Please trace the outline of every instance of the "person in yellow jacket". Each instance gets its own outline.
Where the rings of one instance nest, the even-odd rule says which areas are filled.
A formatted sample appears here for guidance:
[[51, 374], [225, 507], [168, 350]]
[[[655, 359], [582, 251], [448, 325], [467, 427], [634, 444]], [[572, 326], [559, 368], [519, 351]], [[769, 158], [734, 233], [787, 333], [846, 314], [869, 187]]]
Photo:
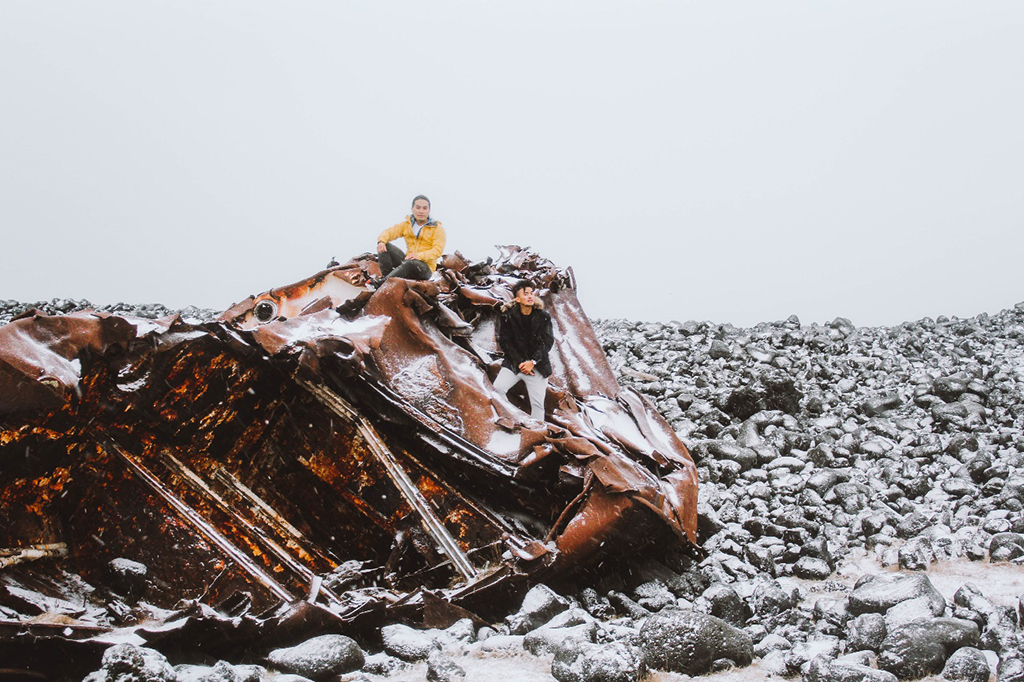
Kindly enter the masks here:
[[[377, 244], [378, 261], [380, 265], [383, 278], [396, 277], [419, 280], [426, 280], [430, 278], [445, 247], [446, 235], [441, 223], [430, 218], [430, 201], [426, 196], [417, 195], [412, 202], [412, 214], [406, 217], [404, 221], [398, 223], [380, 233]], [[397, 246], [389, 242], [404, 237], [408, 253], [404, 252]]]

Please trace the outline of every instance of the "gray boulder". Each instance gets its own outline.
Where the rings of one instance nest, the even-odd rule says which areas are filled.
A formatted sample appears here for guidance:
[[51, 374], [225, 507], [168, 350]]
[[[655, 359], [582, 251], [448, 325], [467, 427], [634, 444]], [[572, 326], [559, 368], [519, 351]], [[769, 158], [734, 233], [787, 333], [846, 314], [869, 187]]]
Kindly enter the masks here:
[[175, 682], [177, 674], [162, 653], [152, 649], [126, 643], [115, 645], [107, 649], [102, 656], [102, 669], [91, 674], [88, 679], [100, 682], [123, 680], [131, 680], [135, 682]]
[[641, 644], [645, 662], [650, 668], [694, 675], [704, 674], [710, 671], [713, 663], [721, 659], [727, 659], [739, 666], [749, 665], [753, 657], [753, 645], [749, 634], [716, 617], [698, 612], [675, 609], [665, 609], [647, 619], [641, 629]]
[[932, 392], [944, 400], [948, 402], [957, 400], [967, 389], [967, 381], [964, 377], [954, 376], [936, 378], [932, 385]]
[[267, 671], [263, 666], [252, 664], [243, 664], [233, 666], [235, 677], [235, 682], [259, 682], [267, 675]]
[[930, 541], [924, 537], [914, 537], [902, 545], [898, 551], [898, 560], [901, 570], [920, 571], [925, 571], [935, 559], [934, 553]]
[[579, 647], [572, 646], [561, 649], [557, 652], [552, 663], [551, 674], [559, 682], [636, 682], [646, 676], [646, 667], [640, 652], [622, 642], [612, 642], [604, 644], [593, 644], [581, 643]]
[[812, 612], [819, 630], [826, 634], [833, 635], [841, 634], [845, 629], [846, 625], [850, 619], [850, 616], [846, 599], [819, 598], [815, 603]]
[[639, 605], [652, 612], [676, 605], [676, 600], [675, 596], [663, 582], [655, 580], [644, 583], [637, 587], [634, 593], [635, 600]]
[[803, 393], [797, 388], [795, 380], [786, 373], [773, 368], [763, 368], [753, 372], [746, 383], [729, 394], [723, 406], [723, 411], [740, 420], [744, 420], [763, 410], [780, 410], [789, 414], [798, 414], [800, 410], [800, 401], [804, 398]]
[[128, 602], [135, 602], [143, 595], [147, 587], [148, 568], [144, 564], [124, 558], [115, 558], [109, 562], [111, 584], [118, 593], [124, 596]]
[[719, 340], [714, 340], [711, 344], [708, 354], [711, 359], [726, 359], [731, 357], [732, 353], [730, 346], [724, 342]]
[[944, 679], [952, 681], [975, 682], [987, 682], [992, 672], [986, 657], [981, 651], [973, 647], [963, 647], [954, 652], [947, 661], [942, 673]]
[[851, 651], [860, 651], [865, 650], [878, 652], [887, 633], [885, 616], [877, 613], [867, 613], [854, 618], [848, 623], [847, 636], [847, 649]]
[[710, 614], [727, 622], [737, 627], [743, 627], [750, 614], [747, 605], [734, 588], [728, 585], [718, 583], [708, 588], [702, 596], [708, 601]]
[[788, 651], [792, 649], [793, 645], [789, 640], [775, 633], [769, 633], [760, 640], [754, 647], [754, 653], [756, 657], [763, 658], [769, 653], [773, 651]]
[[455, 682], [466, 677], [466, 672], [448, 656], [437, 649], [433, 649], [430, 653], [427, 660], [427, 671], [426, 678], [428, 682]]
[[545, 623], [557, 614], [569, 608], [569, 602], [545, 585], [537, 585], [529, 590], [524, 597], [523, 603], [519, 611], [509, 616], [506, 620], [512, 634], [525, 634]]
[[977, 622], [983, 627], [1006, 627], [1013, 628], [1016, 624], [1016, 617], [1012, 610], [1008, 613], [1002, 608], [998, 607], [983, 595], [977, 586], [971, 583], [964, 583], [953, 596], [953, 602], [958, 611], [964, 612], [966, 618]]
[[822, 655], [829, 660], [837, 659], [842, 651], [842, 644], [838, 637], [827, 635], [825, 636], [815, 636], [797, 644], [791, 649], [788, 655], [790, 669], [794, 671], [806, 670], [812, 660]]
[[741, 446], [734, 441], [722, 440], [707, 440], [695, 445], [692, 452], [693, 457], [698, 461], [709, 460], [719, 464], [724, 461], [729, 461], [737, 463], [740, 471], [746, 471], [756, 466], [758, 457], [755, 449]]
[[439, 641], [441, 634], [436, 630], [418, 630], [402, 624], [393, 624], [381, 628], [381, 633], [384, 649], [387, 653], [404, 661], [411, 662], [425, 659], [433, 648], [435, 641]]
[[365, 657], [364, 664], [361, 670], [367, 673], [383, 676], [389, 676], [408, 665], [403, 661], [384, 652], [380, 652]]
[[1007, 532], [1005, 533], [997, 533], [991, 539], [989, 545], [989, 552], [990, 560], [994, 562], [1009, 561], [1024, 556], [1024, 536], [1017, 533]]
[[278, 649], [271, 652], [268, 657], [269, 662], [279, 670], [303, 676], [313, 680], [324, 680], [341, 674], [358, 670], [363, 666], [365, 658], [364, 653], [355, 641], [343, 635], [329, 634], [315, 637], [293, 647]]
[[899, 522], [896, 528], [897, 536], [904, 539], [909, 539], [925, 531], [932, 523], [931, 519], [919, 512], [914, 511], [908, 514]]
[[462, 618], [454, 623], [443, 631], [445, 638], [452, 642], [459, 642], [468, 643], [473, 642], [476, 638], [475, 626], [472, 618]]
[[923, 596], [928, 598], [936, 616], [945, 612], [945, 600], [925, 574], [909, 574], [893, 573], [886, 574], [864, 576], [857, 581], [849, 598], [849, 609], [852, 614], [873, 613], [884, 613], [893, 606], [903, 601]]
[[758, 582], [755, 587], [752, 596], [753, 609], [758, 616], [762, 618], [774, 616], [796, 606], [799, 596], [792, 590], [787, 590], [776, 580]]
[[819, 655], [811, 661], [803, 678], [805, 682], [897, 682], [897, 677], [892, 673], [849, 661], [833, 660], [824, 655]]
[[938, 618], [930, 620], [920, 620], [900, 625], [889, 632], [882, 644], [878, 662], [880, 668], [891, 672], [901, 679], [914, 679], [941, 672], [952, 653], [963, 646], [977, 646], [981, 634], [976, 623], [952, 618]]
[[900, 399], [898, 395], [894, 393], [884, 395], [872, 396], [861, 403], [861, 410], [869, 417], [879, 416], [885, 412], [900, 406]]
[[527, 651], [536, 656], [542, 656], [555, 651], [568, 640], [572, 639], [590, 643], [595, 641], [597, 629], [596, 621], [562, 627], [552, 627], [544, 626], [529, 633], [523, 638], [523, 646]]
[[888, 609], [885, 615], [886, 628], [890, 630], [899, 625], [916, 620], [927, 619], [943, 615], [935, 612], [935, 603], [926, 596], [923, 596], [901, 602]]
[[798, 577], [806, 579], [819, 580], [825, 580], [832, 572], [832, 568], [824, 559], [817, 557], [801, 556], [793, 566], [793, 573]]
[[1024, 678], [1024, 658], [1018, 652], [1012, 655], [1001, 657], [998, 664], [996, 676], [999, 682], [1021, 682]]
[[760, 670], [765, 674], [770, 676], [787, 677], [794, 674], [789, 665], [789, 658], [787, 650], [776, 649], [769, 652], [760, 659], [759, 666]]
[[212, 666], [191, 665], [187, 664], [175, 666], [176, 682], [237, 682], [238, 676], [232, 666], [223, 660]]

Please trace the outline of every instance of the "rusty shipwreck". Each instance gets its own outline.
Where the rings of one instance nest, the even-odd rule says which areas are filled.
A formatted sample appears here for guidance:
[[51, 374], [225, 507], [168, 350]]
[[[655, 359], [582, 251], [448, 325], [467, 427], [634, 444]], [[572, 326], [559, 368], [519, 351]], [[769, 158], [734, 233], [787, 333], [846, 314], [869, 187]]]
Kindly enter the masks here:
[[[446, 609], [476, 611], [478, 594], [567, 573], [608, 552], [623, 552], [650, 541], [696, 543], [696, 470], [683, 444], [646, 398], [619, 386], [576, 296], [573, 275], [526, 249], [503, 247], [498, 261], [472, 264], [457, 254], [446, 256], [431, 282], [390, 279], [374, 291], [363, 285], [380, 271], [370, 254], [238, 303], [214, 322], [188, 323], [177, 317], [154, 320], [84, 312], [52, 317], [31, 310], [0, 329], [0, 641], [11, 650], [18, 642], [93, 641], [123, 627], [147, 641], [168, 637], [178, 624], [215, 614], [238, 632], [253, 624], [344, 629], [371, 615], [417, 619]], [[546, 423], [532, 422], [517, 401], [496, 393], [490, 383], [499, 369], [494, 323], [517, 278], [533, 280], [555, 325]], [[211, 643], [231, 640], [223, 627], [197, 636]]]

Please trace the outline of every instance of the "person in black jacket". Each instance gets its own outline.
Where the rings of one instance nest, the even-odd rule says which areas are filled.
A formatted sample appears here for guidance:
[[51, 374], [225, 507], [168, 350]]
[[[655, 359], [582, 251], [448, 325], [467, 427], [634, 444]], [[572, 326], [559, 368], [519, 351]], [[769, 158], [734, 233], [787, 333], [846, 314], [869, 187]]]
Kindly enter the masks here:
[[497, 336], [498, 346], [504, 354], [503, 365], [494, 382], [495, 389], [505, 394], [520, 381], [525, 383], [531, 406], [531, 418], [544, 422], [544, 401], [549, 377], [552, 371], [548, 353], [554, 342], [551, 316], [541, 308], [541, 302], [535, 296], [532, 284], [525, 280], [519, 280], [513, 287], [513, 305], [501, 316]]

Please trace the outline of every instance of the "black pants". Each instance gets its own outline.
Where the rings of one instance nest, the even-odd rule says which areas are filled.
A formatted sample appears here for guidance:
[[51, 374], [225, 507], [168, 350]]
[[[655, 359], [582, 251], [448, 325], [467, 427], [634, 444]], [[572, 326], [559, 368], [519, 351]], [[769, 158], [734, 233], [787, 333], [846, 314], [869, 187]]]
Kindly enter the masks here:
[[423, 261], [416, 259], [405, 260], [405, 252], [391, 243], [387, 243], [385, 251], [377, 254], [382, 273], [385, 278], [394, 277], [417, 280], [429, 280], [432, 274], [428, 265]]

